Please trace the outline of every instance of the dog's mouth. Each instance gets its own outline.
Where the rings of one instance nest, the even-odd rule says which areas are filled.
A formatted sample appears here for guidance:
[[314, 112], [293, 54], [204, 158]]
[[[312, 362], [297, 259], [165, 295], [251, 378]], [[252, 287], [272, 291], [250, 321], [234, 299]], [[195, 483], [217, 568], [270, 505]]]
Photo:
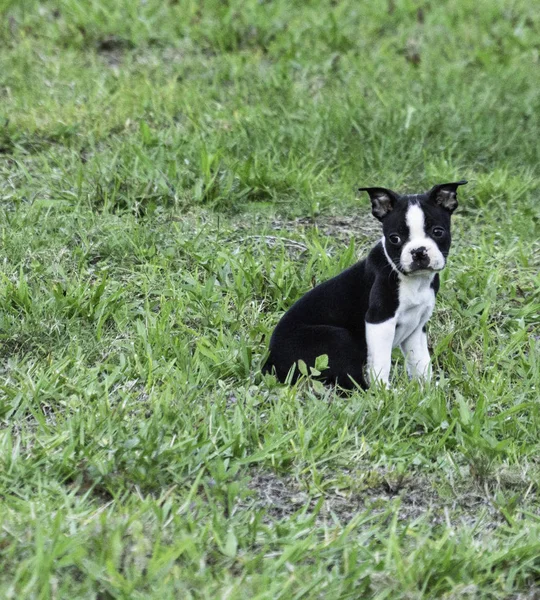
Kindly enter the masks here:
[[408, 265], [404, 265], [400, 262], [393, 262], [393, 268], [399, 273], [405, 276], [421, 275], [423, 274], [436, 273], [440, 272], [444, 269], [445, 265], [439, 266], [435, 266], [431, 264], [413, 263]]
[[422, 274], [431, 273], [436, 273], [441, 271], [444, 269], [446, 261], [440, 260], [433, 260], [427, 256], [423, 256], [418, 258], [407, 264], [400, 264], [400, 270], [406, 275]]
[[414, 264], [414, 263], [407, 268], [409, 269], [404, 269], [401, 266], [400, 270], [406, 275], [428, 273], [436, 273], [442, 271], [444, 267], [436, 268], [434, 266], [430, 265]]

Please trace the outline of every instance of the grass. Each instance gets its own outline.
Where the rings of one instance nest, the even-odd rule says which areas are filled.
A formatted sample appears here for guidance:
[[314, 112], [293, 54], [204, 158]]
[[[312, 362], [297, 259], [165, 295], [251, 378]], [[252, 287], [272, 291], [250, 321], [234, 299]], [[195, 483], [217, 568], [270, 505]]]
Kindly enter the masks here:
[[[540, 592], [540, 436], [539, 121], [538, 10], [526, 0], [454, 0], [440, 5], [413, 1], [207, 2], [3, 1], [0, 23], [0, 261], [0, 598], [240, 598], [535, 598]], [[355, 197], [355, 185], [382, 185], [414, 192], [459, 177], [471, 180], [461, 193], [453, 251], [430, 330], [437, 380], [425, 389], [407, 381], [398, 366], [392, 391], [374, 390], [343, 398], [306, 380], [289, 389], [258, 373], [271, 330], [283, 312], [307, 289], [353, 263], [379, 235], [365, 198]]]

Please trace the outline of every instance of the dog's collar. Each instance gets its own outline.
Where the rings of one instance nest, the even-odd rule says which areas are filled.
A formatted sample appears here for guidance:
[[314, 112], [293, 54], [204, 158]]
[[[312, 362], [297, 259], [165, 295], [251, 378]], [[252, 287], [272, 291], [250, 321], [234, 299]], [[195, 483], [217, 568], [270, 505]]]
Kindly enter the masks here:
[[400, 277], [402, 274], [390, 258], [390, 257], [386, 249], [385, 243], [385, 239], [384, 235], [381, 239], [381, 242], [385, 256], [387, 260], [393, 271], [397, 273]]

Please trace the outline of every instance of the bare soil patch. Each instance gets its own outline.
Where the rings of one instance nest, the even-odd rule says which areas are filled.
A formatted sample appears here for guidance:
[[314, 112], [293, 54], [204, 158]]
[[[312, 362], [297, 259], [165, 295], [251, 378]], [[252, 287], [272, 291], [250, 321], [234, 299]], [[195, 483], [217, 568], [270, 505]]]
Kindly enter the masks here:
[[304, 231], [315, 228], [324, 234], [335, 239], [348, 244], [352, 237], [360, 244], [375, 242], [380, 236], [380, 225], [370, 213], [351, 216], [334, 216], [300, 217], [293, 219], [273, 219], [271, 224], [273, 229], [283, 231], [295, 232]]
[[[319, 525], [336, 517], [342, 523], [349, 522], [356, 514], [369, 510], [376, 514], [381, 514], [387, 510], [390, 502], [397, 506], [398, 521], [411, 521], [429, 514], [429, 520], [433, 525], [446, 524], [452, 527], [465, 525], [471, 527], [479, 526], [478, 530], [492, 529], [504, 523], [504, 517], [495, 507], [487, 494], [482, 492], [474, 482], [457, 490], [453, 498], [444, 498], [437, 492], [436, 483], [424, 476], [420, 475], [399, 480], [390, 473], [380, 471], [380, 483], [359, 491], [341, 490], [335, 489], [324, 494], [324, 502], [317, 519]], [[314, 509], [321, 496], [321, 491], [310, 495], [301, 483], [289, 476], [280, 476], [272, 472], [258, 471], [253, 474], [248, 486], [254, 493], [254, 507], [265, 508], [268, 521], [287, 519], [308, 505], [308, 512]]]

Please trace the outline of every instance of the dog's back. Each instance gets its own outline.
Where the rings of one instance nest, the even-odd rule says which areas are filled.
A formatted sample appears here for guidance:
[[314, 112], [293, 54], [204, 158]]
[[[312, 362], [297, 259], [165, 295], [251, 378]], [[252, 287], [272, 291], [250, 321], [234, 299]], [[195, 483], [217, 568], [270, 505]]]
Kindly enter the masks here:
[[[351, 378], [362, 387], [368, 387], [362, 375], [367, 356], [367, 350], [365, 340], [365, 316], [368, 306], [368, 291], [375, 277], [374, 273], [369, 271], [365, 260], [354, 265], [337, 276], [318, 285], [297, 301], [280, 320], [271, 338], [269, 349], [269, 356], [263, 368], [263, 372], [269, 372], [273, 370], [280, 381], [285, 381], [290, 370], [298, 360], [302, 360], [308, 365], [314, 365], [317, 356], [328, 355], [329, 368], [322, 372], [321, 378], [328, 383], [338, 383], [342, 387], [351, 389], [354, 385]], [[291, 375], [291, 381], [295, 381], [300, 374], [297, 368]]]

